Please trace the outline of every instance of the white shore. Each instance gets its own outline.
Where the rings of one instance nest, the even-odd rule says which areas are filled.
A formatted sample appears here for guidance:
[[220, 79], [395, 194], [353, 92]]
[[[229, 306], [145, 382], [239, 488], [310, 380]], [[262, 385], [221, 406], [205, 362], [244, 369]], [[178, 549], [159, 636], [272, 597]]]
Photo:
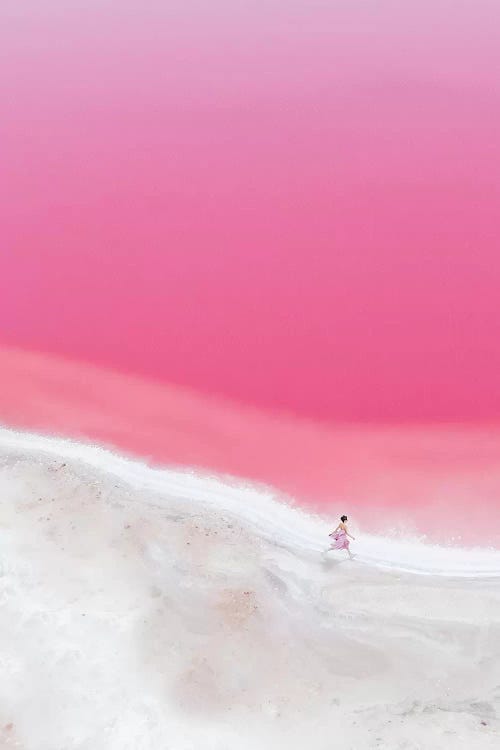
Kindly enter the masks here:
[[273, 500], [272, 493], [186, 472], [153, 470], [95, 447], [0, 431], [0, 484], [2, 495], [0, 522], [0, 747], [36, 750], [265, 750], [273, 748], [424, 750], [455, 748], [498, 749], [500, 735], [500, 552], [492, 550], [455, 550], [360, 535], [354, 563], [335, 552], [324, 561], [321, 551], [327, 545], [326, 522]]

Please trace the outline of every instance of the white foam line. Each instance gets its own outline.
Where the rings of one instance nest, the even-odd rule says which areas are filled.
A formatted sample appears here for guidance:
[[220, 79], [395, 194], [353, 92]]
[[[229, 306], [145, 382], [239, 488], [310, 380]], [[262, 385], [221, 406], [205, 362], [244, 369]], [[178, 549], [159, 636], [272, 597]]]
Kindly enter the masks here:
[[[64, 439], [14, 431], [6, 428], [0, 428], [0, 449], [38, 456], [51, 456], [61, 460], [81, 462], [86, 466], [125, 482], [131, 487], [194, 502], [230, 515], [249, 525], [264, 539], [299, 553], [313, 555], [320, 553], [327, 547], [328, 524], [323, 519], [278, 501], [272, 489], [233, 483], [195, 471], [151, 467], [136, 459], [128, 458], [99, 446]], [[465, 549], [425, 544], [420, 542], [362, 534], [356, 545], [356, 562], [380, 568], [416, 574], [466, 578], [500, 578], [500, 550], [485, 548]]]

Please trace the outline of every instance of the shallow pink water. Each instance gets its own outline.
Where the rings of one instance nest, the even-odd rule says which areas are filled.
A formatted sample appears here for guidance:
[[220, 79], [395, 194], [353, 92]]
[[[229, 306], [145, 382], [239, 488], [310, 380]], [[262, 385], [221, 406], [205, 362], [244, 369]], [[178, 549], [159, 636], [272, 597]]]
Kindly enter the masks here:
[[193, 466], [272, 484], [277, 490], [326, 513], [338, 515], [346, 511], [364, 530], [426, 534], [429, 539], [447, 543], [500, 545], [498, 499], [500, 492], [500, 428], [489, 425], [325, 425], [288, 415], [271, 413], [200, 395], [184, 389], [49, 356], [4, 349], [0, 351], [0, 367], [3, 387], [0, 392], [0, 420], [13, 426], [95, 441], [162, 464]]
[[[0, 42], [4, 92], [0, 100], [0, 135], [4, 149], [1, 190], [2, 250], [0, 257], [0, 343], [95, 363], [253, 407], [286, 424], [283, 412], [331, 430], [339, 421], [379, 427], [389, 423], [432, 436], [428, 459], [395, 502], [414, 511], [426, 474], [443, 472], [443, 485], [456, 480], [456, 463], [443, 460], [441, 422], [455, 422], [473, 441], [480, 424], [500, 421], [499, 375], [500, 189], [500, 57], [497, 32], [500, 12], [495, 1], [367, 2], [208, 3], [190, 0], [65, 3], [4, 0], [1, 11]], [[285, 439], [276, 444], [272, 429], [261, 425], [260, 440], [239, 439], [250, 453], [273, 443], [272, 461], [252, 473], [293, 491], [287, 476], [296, 456]], [[204, 427], [190, 411], [194, 447], [171, 453], [176, 461], [211, 464]], [[478, 497], [476, 484], [462, 483], [463, 497], [446, 498], [446, 509], [466, 507]], [[301, 495], [323, 496], [307, 464], [300, 481]], [[32, 384], [27, 381], [3, 419], [17, 424], [14, 403], [29, 404]], [[345, 481], [354, 488], [361, 468], [353, 445]], [[64, 431], [81, 431], [81, 411], [67, 408]], [[496, 464], [482, 442], [478, 457], [469, 449], [466, 462], [487, 460], [489, 473]], [[63, 431], [62, 418], [46, 408], [45, 428]], [[150, 414], [140, 393], [132, 430]], [[233, 436], [246, 435], [247, 418], [233, 425]], [[231, 458], [213, 460], [219, 469], [236, 470]], [[145, 441], [146, 450], [167, 461], [170, 455]], [[30, 421], [39, 428], [41, 417], [35, 409]], [[251, 460], [238, 469], [252, 474]], [[124, 428], [119, 441], [129, 446]], [[31, 424], [24, 407], [23, 424]]]

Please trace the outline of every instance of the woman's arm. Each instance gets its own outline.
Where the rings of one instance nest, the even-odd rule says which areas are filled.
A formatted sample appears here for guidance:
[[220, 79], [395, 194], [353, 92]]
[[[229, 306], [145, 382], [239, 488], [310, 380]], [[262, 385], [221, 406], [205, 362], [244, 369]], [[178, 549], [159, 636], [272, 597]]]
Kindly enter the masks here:
[[344, 529], [347, 536], [348, 536], [352, 539], [355, 540], [355, 537], [350, 534], [348, 530], [347, 526], [344, 525]]

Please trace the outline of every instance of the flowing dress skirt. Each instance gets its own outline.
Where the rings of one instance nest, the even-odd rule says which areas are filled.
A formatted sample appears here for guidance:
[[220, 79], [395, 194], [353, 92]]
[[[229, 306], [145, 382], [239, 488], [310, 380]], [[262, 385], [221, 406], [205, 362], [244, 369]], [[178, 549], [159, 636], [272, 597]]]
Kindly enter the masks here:
[[349, 539], [344, 531], [339, 531], [330, 535], [331, 539], [331, 544], [330, 549], [337, 550], [345, 549], [349, 549]]

